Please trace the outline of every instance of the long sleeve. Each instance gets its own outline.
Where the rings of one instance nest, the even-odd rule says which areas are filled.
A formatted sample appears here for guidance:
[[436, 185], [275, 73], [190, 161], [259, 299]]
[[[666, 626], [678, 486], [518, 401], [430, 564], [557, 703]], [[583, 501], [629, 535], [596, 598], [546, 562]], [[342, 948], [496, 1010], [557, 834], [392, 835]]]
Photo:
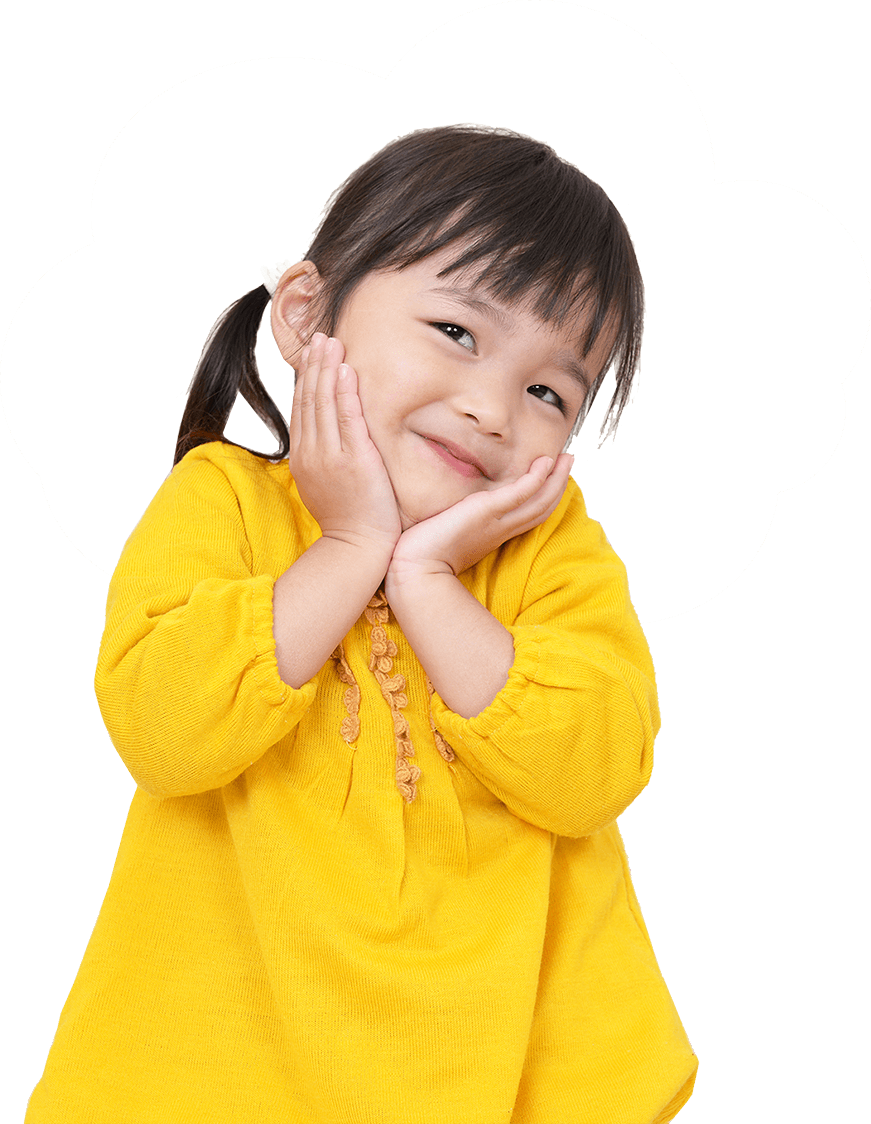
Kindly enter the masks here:
[[[286, 468], [214, 443], [190, 452], [158, 494], [124, 551], [113, 585], [96, 684], [115, 744], [139, 780], [108, 891], [28, 1111], [27, 1124], [113, 1124], [144, 1121], [359, 1124], [378, 1121], [481, 1124], [666, 1122], [689, 1096], [697, 1064], [660, 972], [635, 898], [617, 824], [595, 831], [631, 799], [648, 775], [655, 714], [652, 667], [626, 593], [624, 572], [574, 490], [548, 522], [478, 563], [462, 580], [513, 633], [517, 655], [509, 682], [487, 711], [466, 723], [433, 699], [423, 669], [382, 598], [375, 599], [313, 682], [294, 692], [278, 679], [270, 630], [271, 575], [282, 573], [319, 534]], [[433, 717], [455, 751], [435, 735]]]
[[[625, 571], [598, 524], [588, 519], [578, 489], [572, 483], [560, 507], [540, 529], [506, 546], [470, 579], [470, 588], [512, 633], [516, 657], [506, 685], [484, 712], [468, 720], [449, 710], [437, 695], [432, 703], [435, 723], [467, 768], [519, 817], [556, 834], [575, 837], [590, 835], [608, 825], [629, 805], [650, 779], [659, 714], [652, 661], [630, 599]], [[508, 575], [517, 575], [517, 584], [504, 581]]]
[[246, 491], [262, 493], [246, 508], [261, 520], [273, 520], [287, 552], [285, 568], [304, 547], [293, 543], [293, 528], [282, 506], [283, 492], [267, 472], [261, 484], [229, 447], [206, 446], [207, 453], [188, 455], [165, 482], [126, 545], [111, 584], [95, 685], [104, 720], [114, 743], [138, 784], [154, 796], [180, 796], [215, 788], [229, 782], [293, 729], [315, 696], [315, 680], [294, 691], [278, 676], [272, 628], [272, 591], [276, 576], [255, 562], [251, 538], [263, 538], [263, 527], [249, 535], [242, 506]]

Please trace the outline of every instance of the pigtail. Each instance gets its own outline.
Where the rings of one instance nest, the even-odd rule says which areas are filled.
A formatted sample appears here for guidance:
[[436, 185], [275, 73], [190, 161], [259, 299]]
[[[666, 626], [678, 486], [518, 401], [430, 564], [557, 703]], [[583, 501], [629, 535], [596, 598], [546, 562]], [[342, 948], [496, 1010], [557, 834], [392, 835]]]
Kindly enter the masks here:
[[174, 464], [179, 462], [188, 451], [204, 443], [217, 440], [232, 444], [223, 435], [236, 395], [240, 393], [278, 440], [280, 449], [273, 454], [254, 453], [266, 459], [283, 459], [289, 452], [289, 435], [287, 423], [261, 382], [255, 358], [255, 346], [259, 325], [271, 295], [262, 284], [248, 293], [226, 309], [213, 328], [204, 348], [189, 389], [188, 398], [178, 435]]

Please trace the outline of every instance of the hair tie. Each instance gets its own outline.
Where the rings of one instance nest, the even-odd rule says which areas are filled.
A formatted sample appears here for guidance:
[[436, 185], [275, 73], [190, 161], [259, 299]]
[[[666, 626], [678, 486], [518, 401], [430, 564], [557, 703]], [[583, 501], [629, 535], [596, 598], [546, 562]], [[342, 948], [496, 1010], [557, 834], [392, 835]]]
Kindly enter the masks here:
[[272, 297], [280, 279], [284, 273], [289, 267], [295, 263], [291, 260], [288, 260], [273, 266], [261, 266], [261, 274], [263, 278], [263, 283]]

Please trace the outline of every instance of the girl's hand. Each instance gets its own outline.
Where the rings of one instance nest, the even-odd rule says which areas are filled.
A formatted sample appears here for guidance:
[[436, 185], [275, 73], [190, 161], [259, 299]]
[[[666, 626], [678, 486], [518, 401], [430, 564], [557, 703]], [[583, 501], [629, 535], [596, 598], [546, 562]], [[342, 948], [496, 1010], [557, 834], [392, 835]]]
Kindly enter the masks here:
[[407, 529], [396, 544], [387, 580], [402, 582], [422, 574], [448, 572], [458, 575], [505, 542], [540, 524], [555, 510], [564, 492], [574, 457], [560, 453], [555, 463], [548, 457], [538, 457], [522, 477], [495, 490], [475, 492], [446, 510]]
[[359, 546], [377, 546], [388, 558], [401, 533], [401, 522], [393, 490], [380, 454], [369, 436], [357, 389], [356, 373], [344, 361], [344, 348], [339, 341], [316, 332], [310, 344], [303, 350], [298, 371], [289, 430], [290, 439], [289, 464], [303, 501], [320, 526], [323, 536]]

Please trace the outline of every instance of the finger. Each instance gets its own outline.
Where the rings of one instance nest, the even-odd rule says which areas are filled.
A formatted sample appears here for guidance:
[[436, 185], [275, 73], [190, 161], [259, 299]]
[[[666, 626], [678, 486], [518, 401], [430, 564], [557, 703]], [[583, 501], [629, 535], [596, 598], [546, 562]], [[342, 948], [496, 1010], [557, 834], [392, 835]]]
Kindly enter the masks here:
[[345, 363], [339, 364], [336, 395], [339, 435], [343, 449], [352, 452], [371, 443], [359, 396], [357, 375], [353, 368]]
[[301, 372], [296, 396], [299, 416], [300, 438], [299, 444], [300, 450], [308, 455], [316, 455], [318, 440], [317, 411], [316, 404], [320, 379], [320, 370], [324, 360], [324, 350], [328, 338], [321, 332], [316, 332], [312, 337], [306, 368]]
[[298, 447], [301, 437], [301, 425], [300, 418], [301, 408], [300, 404], [305, 380], [305, 374], [308, 366], [311, 349], [311, 344], [308, 344], [302, 351], [295, 377], [294, 389], [289, 426], [290, 448]]
[[[524, 488], [528, 493], [524, 502], [535, 499], [539, 495], [545, 493], [552, 495], [561, 496], [567, 484], [570, 472], [575, 458], [569, 454], [560, 454], [555, 461], [548, 457], [541, 457], [535, 461], [522, 481], [528, 481]], [[537, 489], [534, 485], [539, 481]]]
[[318, 449], [325, 453], [337, 451], [341, 448], [341, 442], [337, 412], [337, 396], [338, 367], [344, 353], [341, 343], [335, 337], [325, 340], [318, 354], [319, 363], [316, 381], [312, 389], [313, 395], [313, 410], [314, 436]]
[[568, 457], [566, 461], [558, 462], [541, 487], [535, 494], [504, 518], [503, 523], [511, 523], [513, 535], [521, 534], [541, 524], [556, 510], [564, 494], [573, 458]]
[[549, 457], [538, 458], [530, 467], [529, 471], [517, 480], [493, 492], [477, 494], [494, 502], [482, 516], [489, 516], [502, 524], [508, 533], [506, 537], [513, 537], [543, 522], [557, 506], [564, 492], [573, 460], [570, 455], [561, 454], [555, 462]]
[[572, 454], [561, 453], [558, 457], [551, 471], [549, 479], [553, 480], [560, 483], [560, 495], [565, 488], [568, 482], [575, 458]]
[[293, 410], [296, 414], [301, 440], [311, 433], [314, 423], [314, 389], [317, 383], [320, 366], [320, 357], [326, 338], [323, 334], [315, 332], [305, 353], [305, 362], [301, 362], [294, 395]]
[[539, 488], [528, 496], [515, 510], [518, 517], [540, 519], [546, 517], [558, 504], [565, 490], [574, 458], [567, 454], [561, 454], [543, 479]]
[[493, 501], [491, 511], [498, 518], [508, 514], [533, 498], [544, 486], [555, 466], [553, 459], [549, 457], [540, 457], [533, 462], [528, 471], [515, 480], [487, 493], [477, 493]]

